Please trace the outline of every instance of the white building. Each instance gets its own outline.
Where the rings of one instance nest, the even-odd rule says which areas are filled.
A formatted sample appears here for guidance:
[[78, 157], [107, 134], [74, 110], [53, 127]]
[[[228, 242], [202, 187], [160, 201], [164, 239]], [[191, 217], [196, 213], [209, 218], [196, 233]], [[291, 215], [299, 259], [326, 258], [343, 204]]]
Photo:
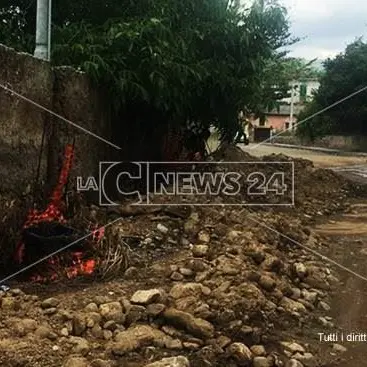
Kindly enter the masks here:
[[[292, 90], [292, 85], [293, 83], [293, 103], [296, 104], [301, 104], [304, 102], [312, 101], [313, 93], [317, 91], [320, 85], [320, 82], [316, 79], [310, 79], [308, 80], [301, 81], [297, 81], [290, 83], [290, 87]], [[287, 104], [291, 104], [291, 97], [288, 97], [281, 100]]]

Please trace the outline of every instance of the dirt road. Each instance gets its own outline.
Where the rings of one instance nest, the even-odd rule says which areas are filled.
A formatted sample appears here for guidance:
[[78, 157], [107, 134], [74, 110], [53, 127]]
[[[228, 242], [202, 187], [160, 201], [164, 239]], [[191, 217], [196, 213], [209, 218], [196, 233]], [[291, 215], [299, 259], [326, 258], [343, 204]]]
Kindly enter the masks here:
[[274, 154], [282, 154], [296, 158], [308, 159], [314, 162], [315, 167], [325, 168], [342, 166], [365, 165], [367, 166], [367, 157], [355, 156], [343, 156], [327, 153], [302, 149], [283, 148], [274, 146], [266, 145], [249, 144], [248, 146], [240, 145], [243, 150], [255, 156], [262, 156]]
[[[320, 342], [320, 347], [325, 353], [325, 367], [360, 367], [367, 366], [366, 353], [367, 349], [367, 240], [367, 203], [352, 205], [351, 212], [317, 226], [316, 231], [334, 241], [327, 256], [365, 278], [364, 280], [343, 270], [339, 270], [339, 276], [342, 282], [335, 292], [331, 306], [330, 314], [335, 325], [339, 330], [339, 338], [338, 343], [348, 350], [339, 358], [332, 350], [333, 342]], [[333, 332], [333, 330], [327, 331], [321, 329], [316, 332]], [[345, 339], [341, 342], [341, 332]]]
[[[324, 236], [333, 243], [328, 253], [323, 254], [345, 267], [366, 278], [365, 280], [342, 269], [338, 270], [340, 275], [341, 282], [334, 295], [331, 306], [330, 315], [335, 326], [335, 330], [320, 327], [320, 330], [314, 330], [314, 339], [319, 345], [324, 367], [360, 367], [367, 366], [366, 354], [367, 350], [367, 202], [354, 204], [349, 212], [334, 218], [330, 218], [316, 226], [315, 231]], [[242, 149], [256, 156], [261, 156], [273, 154], [282, 154], [296, 158], [308, 159], [314, 162], [315, 167], [332, 169], [336, 172], [362, 183], [367, 183], [367, 158], [359, 156], [343, 156], [307, 150], [301, 150], [264, 145], [260, 146], [250, 145]], [[338, 333], [338, 344], [347, 349], [341, 355], [333, 349], [333, 341], [328, 342], [317, 340], [321, 338], [318, 333], [334, 334]]]

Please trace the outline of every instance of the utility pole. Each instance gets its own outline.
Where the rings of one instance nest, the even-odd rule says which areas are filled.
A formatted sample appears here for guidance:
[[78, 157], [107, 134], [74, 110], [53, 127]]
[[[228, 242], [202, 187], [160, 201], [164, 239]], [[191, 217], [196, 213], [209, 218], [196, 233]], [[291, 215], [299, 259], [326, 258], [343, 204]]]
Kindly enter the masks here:
[[36, 32], [36, 45], [34, 55], [37, 58], [45, 60], [50, 62], [51, 46], [51, 0], [37, 0], [37, 9]]
[[291, 94], [290, 111], [290, 119], [289, 117], [290, 123], [290, 130], [293, 130], [293, 124], [294, 106], [294, 91], [295, 85], [293, 80], [291, 83]]

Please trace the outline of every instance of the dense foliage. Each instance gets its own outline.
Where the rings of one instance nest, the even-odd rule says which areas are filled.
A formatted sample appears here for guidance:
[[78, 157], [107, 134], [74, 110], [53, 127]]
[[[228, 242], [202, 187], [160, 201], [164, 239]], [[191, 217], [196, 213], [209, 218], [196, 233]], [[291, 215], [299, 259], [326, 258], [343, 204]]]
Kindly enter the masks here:
[[[284, 47], [292, 42], [290, 38], [286, 10], [274, 0], [258, 0], [248, 7], [241, 6], [243, 2], [227, 0], [147, 0], [135, 1], [125, 0], [89, 1], [53, 0], [53, 25], [52, 62], [57, 65], [71, 65], [86, 71], [105, 90], [117, 121], [131, 124], [139, 131], [171, 125], [183, 125], [188, 120], [193, 120], [206, 127], [213, 123], [219, 130], [223, 138], [231, 140], [238, 130], [237, 112], [242, 109], [257, 113], [283, 95], [288, 86], [281, 71], [285, 56]], [[9, 19], [1, 24], [0, 42], [31, 52], [34, 39], [36, 1], [14, 0], [0, 0], [0, 10]]]
[[320, 81], [321, 85], [315, 96], [314, 100], [307, 107], [299, 116], [299, 121], [307, 119], [298, 129], [298, 133], [302, 136], [307, 137], [312, 139], [330, 134], [353, 135], [367, 135], [367, 90], [366, 90], [314, 117], [311, 117], [318, 112], [326, 108], [367, 86], [367, 44], [360, 39], [347, 46], [345, 51], [333, 59], [328, 59], [325, 63], [325, 72]]

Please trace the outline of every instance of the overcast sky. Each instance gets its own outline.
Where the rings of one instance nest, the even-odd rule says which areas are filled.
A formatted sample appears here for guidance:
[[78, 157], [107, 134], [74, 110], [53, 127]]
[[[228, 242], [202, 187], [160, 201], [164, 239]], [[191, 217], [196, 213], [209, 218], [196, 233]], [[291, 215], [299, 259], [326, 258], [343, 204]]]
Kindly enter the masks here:
[[358, 36], [363, 36], [366, 41], [367, 29], [367, 0], [279, 0], [288, 9], [288, 13], [292, 24], [291, 30], [293, 35], [301, 38], [306, 37], [291, 48], [292, 52], [290, 56], [301, 57], [309, 59], [316, 58], [323, 59], [328, 57], [332, 57], [343, 51], [348, 43], [353, 42]]

